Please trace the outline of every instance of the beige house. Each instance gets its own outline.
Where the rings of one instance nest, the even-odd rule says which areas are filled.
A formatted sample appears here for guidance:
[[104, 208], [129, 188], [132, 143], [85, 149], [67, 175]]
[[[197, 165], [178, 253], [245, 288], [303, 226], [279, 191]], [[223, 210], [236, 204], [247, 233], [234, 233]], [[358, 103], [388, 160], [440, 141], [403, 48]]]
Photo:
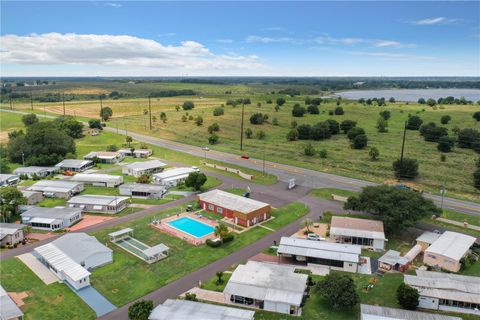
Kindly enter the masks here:
[[477, 238], [456, 232], [446, 231], [424, 251], [424, 258], [423, 262], [427, 265], [453, 272], [458, 272], [461, 267], [461, 259], [466, 256], [472, 246], [475, 242]]
[[440, 233], [432, 232], [430, 231], [426, 231], [416, 239], [417, 244], [421, 246], [422, 247], [422, 251], [424, 251], [438, 239], [441, 235]]
[[0, 223], [0, 247], [10, 247], [16, 245], [24, 240], [24, 232], [23, 230], [26, 226], [23, 224], [9, 223]]
[[331, 220], [330, 233], [330, 238], [339, 243], [343, 243], [360, 245], [364, 248], [368, 248], [380, 251], [385, 250], [385, 243], [387, 240], [385, 236], [383, 223], [382, 221], [363, 219], [337, 216], [333, 216]]
[[84, 159], [92, 161], [96, 158], [98, 163], [112, 164], [120, 162], [124, 159], [125, 155], [119, 152], [99, 151], [101, 152], [91, 152], [84, 156]]

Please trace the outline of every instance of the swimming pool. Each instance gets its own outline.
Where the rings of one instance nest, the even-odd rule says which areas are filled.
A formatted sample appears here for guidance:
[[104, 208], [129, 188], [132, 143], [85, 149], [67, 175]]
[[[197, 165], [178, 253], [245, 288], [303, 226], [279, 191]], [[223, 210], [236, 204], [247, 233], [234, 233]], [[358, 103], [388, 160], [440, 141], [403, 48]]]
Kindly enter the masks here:
[[197, 238], [201, 238], [215, 231], [213, 227], [203, 223], [197, 221], [188, 217], [183, 217], [173, 221], [168, 222], [169, 225], [181, 231], [191, 235]]

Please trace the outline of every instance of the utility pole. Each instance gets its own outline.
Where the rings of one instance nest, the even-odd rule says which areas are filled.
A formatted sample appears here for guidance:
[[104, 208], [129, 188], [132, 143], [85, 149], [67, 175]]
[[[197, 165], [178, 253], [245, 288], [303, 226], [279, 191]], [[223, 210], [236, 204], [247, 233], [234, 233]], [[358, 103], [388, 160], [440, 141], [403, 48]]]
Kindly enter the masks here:
[[240, 149], [242, 152], [243, 148], [243, 133], [244, 129], [243, 131], [244, 121], [244, 102], [242, 102], [242, 107], [241, 124], [241, 128], [240, 145]]
[[265, 146], [264, 144], [263, 155], [263, 162], [262, 175], [265, 176]]
[[151, 131], [152, 129], [152, 120], [151, 105], [151, 97], [149, 94], [148, 98], [149, 112], [149, 125]]
[[62, 92], [62, 96], [63, 110], [63, 114], [65, 117], [65, 103], [64, 96], [64, 92]]
[[32, 91], [30, 91], [30, 99], [31, 109], [33, 112], [33, 102]]
[[[403, 168], [404, 150], [405, 143], [406, 137], [407, 121], [405, 123], [403, 137], [401, 152], [400, 165], [400, 170], [404, 169]], [[399, 182], [401, 178], [401, 172], [398, 176], [398, 177]]]
[[99, 96], [100, 100], [100, 112], [99, 114], [102, 122], [103, 119], [102, 118], [102, 112], [103, 106], [102, 95]]
[[10, 99], [10, 109], [13, 110], [13, 104], [11, 96]]

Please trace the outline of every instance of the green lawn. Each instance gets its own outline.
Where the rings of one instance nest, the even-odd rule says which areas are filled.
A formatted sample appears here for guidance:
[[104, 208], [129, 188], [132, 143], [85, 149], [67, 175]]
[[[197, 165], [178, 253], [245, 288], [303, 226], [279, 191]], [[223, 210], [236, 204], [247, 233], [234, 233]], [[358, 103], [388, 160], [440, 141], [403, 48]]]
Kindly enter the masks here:
[[229, 280], [231, 276], [231, 273], [223, 273], [222, 280], [223, 278], [223, 283], [217, 285], [217, 280], [219, 279], [215, 276], [210, 279], [206, 282], [202, 283], [201, 288], [207, 290], [219, 292], [223, 292], [223, 291]]
[[330, 188], [323, 188], [321, 189], [316, 189], [312, 190], [309, 194], [313, 196], [318, 197], [323, 199], [332, 200], [332, 194], [348, 197], [358, 195], [358, 192], [349, 191], [340, 189]]
[[286, 225], [302, 217], [308, 212], [308, 208], [303, 204], [298, 202], [294, 202], [286, 205], [286, 206], [279, 208], [271, 210], [271, 216], [275, 218], [270, 221], [266, 222], [262, 225], [276, 230], [277, 230]]
[[22, 309], [24, 311], [26, 320], [42, 320], [46, 319], [53, 320], [75, 319], [82, 320], [95, 319], [96, 315], [75, 293], [64, 284], [60, 283], [54, 283], [47, 286], [19, 260], [15, 258], [11, 258], [6, 260], [2, 260], [0, 264], [0, 277], [2, 285], [7, 291], [16, 292], [27, 291], [29, 297], [24, 300], [26, 304]]
[[67, 199], [61, 198], [44, 198], [44, 200], [37, 204], [38, 206], [45, 207], [49, 207], [64, 206], [66, 205]]
[[440, 217], [444, 218], [461, 222], [466, 222], [470, 224], [471, 225], [480, 226], [480, 216], [476, 215], [472, 215], [454, 211], [448, 210], [444, 210], [442, 216]]

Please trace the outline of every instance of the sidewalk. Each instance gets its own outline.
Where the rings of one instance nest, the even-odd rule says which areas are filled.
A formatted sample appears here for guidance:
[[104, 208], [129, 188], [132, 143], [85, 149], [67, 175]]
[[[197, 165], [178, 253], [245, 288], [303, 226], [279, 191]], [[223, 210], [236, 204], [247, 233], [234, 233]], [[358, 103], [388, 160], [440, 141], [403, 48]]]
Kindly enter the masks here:
[[462, 227], [478, 231], [480, 231], [480, 227], [466, 223], [461, 222], [447, 219], [443, 218], [437, 218], [436, 221], [440, 221], [446, 223]]
[[20, 260], [34, 273], [47, 285], [56, 282], [60, 282], [56, 275], [38, 260], [30, 253], [25, 253], [16, 257]]

